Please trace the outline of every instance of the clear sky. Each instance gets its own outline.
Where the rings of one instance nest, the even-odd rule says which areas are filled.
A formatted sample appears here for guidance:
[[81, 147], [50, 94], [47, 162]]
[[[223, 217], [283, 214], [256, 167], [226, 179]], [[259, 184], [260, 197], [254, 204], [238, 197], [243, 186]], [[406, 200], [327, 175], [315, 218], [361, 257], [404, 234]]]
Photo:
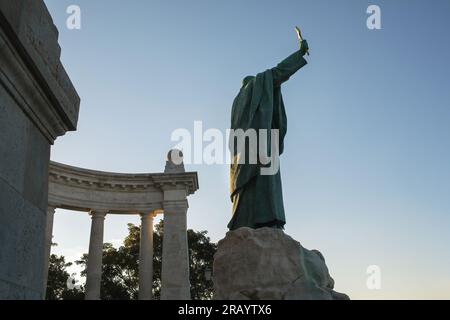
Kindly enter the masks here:
[[[59, 30], [63, 63], [81, 98], [81, 106], [78, 130], [58, 139], [52, 150], [52, 160], [96, 170], [124, 172], [162, 172], [166, 154], [174, 144], [169, 137], [177, 127], [193, 131], [194, 120], [203, 121], [204, 128], [217, 128], [224, 131], [230, 124], [231, 104], [245, 75], [257, 73], [275, 65], [299, 47], [293, 27], [300, 24], [311, 49], [310, 62], [282, 87], [288, 118], [288, 131], [281, 166], [287, 223], [286, 232], [308, 248], [321, 250], [338, 289], [354, 299], [387, 299], [450, 298], [450, 70], [449, 1], [364, 1], [360, 0], [330, 1], [193, 0], [187, 1], [45, 0]], [[189, 199], [188, 225], [195, 230], [207, 230], [214, 242], [224, 237], [230, 216], [228, 165], [188, 165], [187, 170], [198, 171], [200, 190]], [[88, 249], [90, 219], [86, 213], [57, 210], [53, 239], [59, 244], [52, 252], [66, 255], [69, 260], [77, 258]], [[119, 244], [127, 233], [126, 222], [139, 223], [135, 216], [106, 216], [105, 241]], [[377, 264], [381, 269], [381, 290], [369, 290], [366, 285], [366, 267]], [[369, 30], [366, 26], [368, 4], [380, 5], [382, 30]], [[81, 7], [81, 30], [68, 30], [66, 7], [75, 3]]]

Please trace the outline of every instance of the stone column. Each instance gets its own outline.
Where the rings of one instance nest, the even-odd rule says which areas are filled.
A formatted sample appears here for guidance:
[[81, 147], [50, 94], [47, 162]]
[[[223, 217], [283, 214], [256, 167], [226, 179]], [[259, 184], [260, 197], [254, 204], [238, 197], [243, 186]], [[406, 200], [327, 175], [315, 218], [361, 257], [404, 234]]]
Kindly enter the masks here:
[[91, 228], [89, 249], [87, 265], [87, 274], [86, 289], [85, 300], [100, 300], [100, 292], [102, 268], [102, 250], [103, 246], [104, 224], [104, 220], [107, 213], [103, 211], [91, 211], [90, 214], [92, 219]]
[[164, 201], [164, 230], [163, 243], [162, 266], [162, 277], [161, 300], [190, 300], [189, 265], [188, 244], [187, 237], [187, 210], [188, 206], [186, 198], [185, 200], [168, 201]]
[[153, 223], [154, 213], [145, 213], [141, 215], [141, 228], [140, 241], [139, 264], [139, 300], [152, 300], [153, 269]]
[[44, 289], [44, 300], [45, 298], [48, 276], [49, 262], [51, 250], [52, 241], [53, 233], [53, 226], [54, 216], [56, 208], [52, 206], [48, 206], [47, 211], [47, 217], [46, 226], [45, 239], [44, 272], [44, 283], [43, 281]]

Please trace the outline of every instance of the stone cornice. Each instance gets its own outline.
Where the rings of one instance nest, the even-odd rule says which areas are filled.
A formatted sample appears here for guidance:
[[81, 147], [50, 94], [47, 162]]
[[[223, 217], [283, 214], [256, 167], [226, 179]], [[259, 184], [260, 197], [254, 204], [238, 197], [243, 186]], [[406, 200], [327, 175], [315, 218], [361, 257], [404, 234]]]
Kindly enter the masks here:
[[1, 74], [0, 82], [14, 99], [24, 112], [51, 143], [59, 136], [68, 131], [76, 129], [80, 99], [64, 69], [60, 60], [60, 48], [58, 44], [58, 33], [43, 1], [31, 0], [15, 0], [13, 1], [0, 1], [0, 48]]
[[172, 173], [119, 173], [91, 170], [67, 165], [51, 161], [49, 167], [49, 180], [54, 183], [69, 186], [75, 186], [80, 188], [96, 190], [104, 190], [120, 192], [151, 191], [160, 191], [170, 189], [185, 189], [188, 195], [193, 194], [198, 188], [198, 177], [196, 172]]

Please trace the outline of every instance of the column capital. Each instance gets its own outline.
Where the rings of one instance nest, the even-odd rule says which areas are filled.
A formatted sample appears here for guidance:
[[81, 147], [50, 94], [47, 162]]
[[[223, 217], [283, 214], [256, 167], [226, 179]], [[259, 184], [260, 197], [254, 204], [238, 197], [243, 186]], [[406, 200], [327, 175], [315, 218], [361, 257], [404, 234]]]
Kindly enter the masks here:
[[57, 206], [49, 205], [47, 207], [47, 212], [48, 214], [52, 214], [52, 216], [55, 212], [57, 208]]
[[157, 214], [153, 211], [149, 211], [151, 212], [140, 212], [139, 214], [142, 220], [143, 219], [148, 219], [152, 218], [151, 219], [155, 218]]
[[91, 210], [90, 212], [89, 210], [89, 214], [93, 220], [95, 218], [100, 218], [104, 219], [107, 214], [108, 214], [108, 210]]

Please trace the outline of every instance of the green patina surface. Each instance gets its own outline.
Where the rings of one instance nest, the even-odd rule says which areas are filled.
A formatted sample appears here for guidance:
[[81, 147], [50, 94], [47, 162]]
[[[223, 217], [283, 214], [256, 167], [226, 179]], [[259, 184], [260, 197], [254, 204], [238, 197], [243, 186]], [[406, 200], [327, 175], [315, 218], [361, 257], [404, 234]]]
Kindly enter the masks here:
[[[279, 134], [278, 138], [279, 154], [283, 154], [284, 144], [284, 139], [287, 129], [287, 119], [281, 91], [281, 84], [289, 79], [294, 73], [308, 63], [303, 57], [309, 47], [304, 39], [301, 44], [301, 49], [289, 56], [275, 67], [253, 76], [245, 77], [239, 93], [235, 99], [232, 107], [231, 124], [231, 129], [241, 129], [245, 131], [249, 129], [279, 129]], [[228, 229], [232, 230], [242, 227], [256, 228], [266, 226], [281, 228], [285, 225], [286, 221], [283, 203], [280, 169], [274, 175], [262, 175], [260, 170], [263, 165], [261, 163], [249, 164], [248, 160], [244, 163], [238, 163], [238, 157], [243, 155], [235, 146], [231, 151], [233, 158], [230, 170], [231, 199], [233, 203], [232, 218], [228, 225]], [[269, 133], [267, 144], [269, 156], [272, 152]], [[249, 146], [245, 145], [245, 153], [248, 159], [249, 151]], [[231, 135], [229, 140], [234, 139]]]

